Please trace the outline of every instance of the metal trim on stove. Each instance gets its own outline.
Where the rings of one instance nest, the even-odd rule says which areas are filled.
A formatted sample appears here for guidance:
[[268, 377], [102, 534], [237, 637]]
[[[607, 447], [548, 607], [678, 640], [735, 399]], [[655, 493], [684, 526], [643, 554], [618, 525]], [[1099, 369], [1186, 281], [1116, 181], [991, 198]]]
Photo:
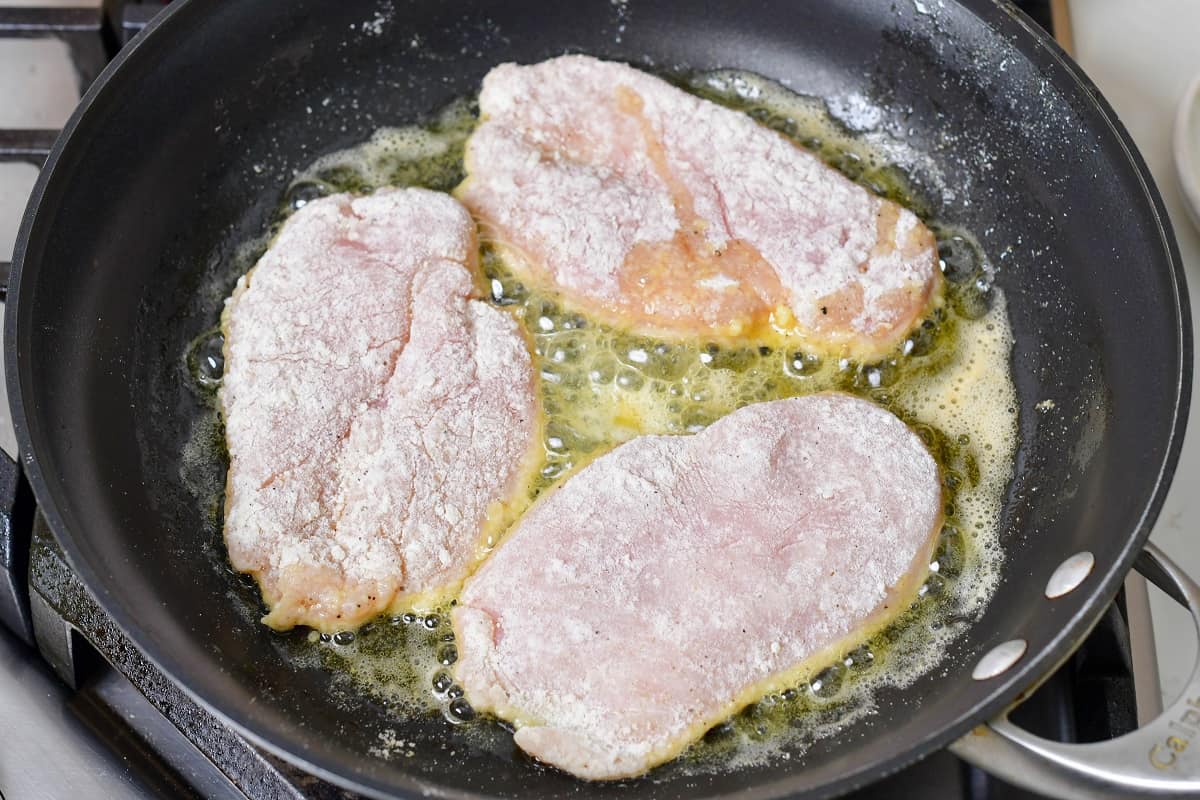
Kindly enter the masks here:
[[0, 162], [26, 162], [40, 168], [43, 164], [60, 132], [55, 129], [0, 129]]
[[157, 741], [146, 744], [170, 763], [172, 756], [180, 762], [169, 765], [184, 776], [194, 771], [194, 757], [204, 757], [212, 775], [218, 773], [229, 784], [225, 787], [247, 797], [268, 800], [319, 800], [345, 796], [332, 787], [263, 752], [216, 719], [148, 661], [95, 602], [67, 562], [43, 518], [38, 514], [33, 523], [29, 554], [29, 592], [34, 642], [59, 677], [72, 688], [80, 688], [91, 676], [100, 658], [121, 674], [192, 746], [164, 753]]

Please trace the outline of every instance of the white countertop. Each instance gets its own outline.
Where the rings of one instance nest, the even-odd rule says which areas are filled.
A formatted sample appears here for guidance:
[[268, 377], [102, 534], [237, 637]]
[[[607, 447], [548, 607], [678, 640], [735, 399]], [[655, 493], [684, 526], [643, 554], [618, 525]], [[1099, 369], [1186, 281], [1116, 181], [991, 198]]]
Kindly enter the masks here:
[[[1076, 58], [1115, 109], [1135, 141], [1154, 176], [1173, 224], [1187, 273], [1193, 320], [1200, 320], [1200, 235], [1184, 208], [1172, 156], [1172, 138], [1176, 106], [1189, 85], [1200, 73], [1200, 47], [1195, 36], [1200, 30], [1200, 3], [1195, 0], [1157, 0], [1148, 3], [1125, 0], [1073, 0], [1070, 4], [1074, 26]], [[1194, 388], [1191, 409], [1191, 422], [1176, 475], [1152, 539], [1193, 576], [1200, 576], [1200, 391]], [[1168, 703], [1178, 696], [1191, 672], [1196, 649], [1195, 635], [1187, 614], [1162, 594], [1152, 590], [1151, 601], [1163, 694]]]

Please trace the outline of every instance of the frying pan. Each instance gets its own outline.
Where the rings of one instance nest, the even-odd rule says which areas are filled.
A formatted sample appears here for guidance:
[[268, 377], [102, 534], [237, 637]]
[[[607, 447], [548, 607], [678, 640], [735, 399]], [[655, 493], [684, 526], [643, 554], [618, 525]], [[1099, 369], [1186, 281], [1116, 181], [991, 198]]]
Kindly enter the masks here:
[[[1177, 461], [1190, 390], [1191, 338], [1183, 273], [1167, 219], [1148, 172], [1108, 105], [1058, 48], [1016, 11], [982, 0], [784, 2], [780, 0], [496, 2], [178, 0], [130, 44], [87, 93], [46, 163], [20, 231], [6, 311], [7, 379], [24, 469], [59, 543], [99, 603], [152, 661], [207, 707], [263, 746], [321, 776], [373, 796], [661, 798], [831, 796], [860, 786], [963, 738], [955, 748], [1012, 778], [1075, 796], [1127, 796], [1132, 791], [1196, 793], [1200, 744], [1162, 750], [1168, 718], [1107, 750], [1057, 751], [1006, 724], [1001, 714], [1065, 658], [1102, 614], [1143, 549]], [[442, 719], [408, 719], [295, 655], [298, 634], [279, 635], [254, 622], [253, 594], [224, 564], [219, 523], [187, 487], [189, 442], [206, 408], [185, 381], [182, 355], [193, 336], [216, 323], [222, 299], [242, 267], [238, 245], [267, 231], [293, 173], [319, 154], [363, 140], [380, 125], [408, 123], [477, 88], [487, 69], [503, 61], [535, 62], [565, 52], [585, 52], [663, 71], [737, 66], [835, 104], [857, 97], [882, 110], [876, 124], [925, 157], [913, 183], [954, 187], [954, 197], [930, 194], [934, 216], [974, 231], [993, 260], [1015, 333], [1012, 367], [1020, 402], [1020, 448], [1001, 518], [1004, 576], [988, 607], [954, 643], [941, 666], [905, 689], [881, 692], [876, 713], [835, 737], [814, 741], [802, 758], [703, 774], [668, 765], [641, 780], [586, 784], [500, 747], [482, 747]], [[1044, 590], [1057, 565], [1085, 550], [1095, 561], [1075, 590], [1051, 601]], [[1200, 592], [1164, 559], [1148, 558], [1149, 572], [1199, 607]], [[421, 743], [413, 757], [391, 760], [369, 754], [385, 730]], [[992, 678], [978, 665], [996, 646], [1019, 640], [999, 652], [1014, 654]]]

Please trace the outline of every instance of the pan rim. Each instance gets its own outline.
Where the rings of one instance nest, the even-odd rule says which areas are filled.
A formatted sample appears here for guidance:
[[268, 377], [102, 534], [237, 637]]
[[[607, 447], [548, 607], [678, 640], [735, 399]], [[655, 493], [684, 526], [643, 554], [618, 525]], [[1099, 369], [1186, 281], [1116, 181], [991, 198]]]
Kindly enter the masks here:
[[[45, 436], [46, 422], [39, 420], [28, 387], [30, 367], [20, 354], [18, 332], [22, 298], [22, 277], [34, 226], [49, 224], [40, 210], [48, 185], [66, 178], [55, 176], [59, 163], [72, 153], [75, 131], [89, 118], [89, 111], [120, 77], [122, 69], [159, 30], [180, 24], [181, 15], [202, 12], [205, 0], [178, 0], [157, 16], [117, 54], [88, 89], [54, 145], [40, 173], [23, 216], [14, 253], [5, 318], [5, 375], [21, 464], [49, 526], [75, 572], [130, 641], [157, 668], [202, 707], [260, 747], [332, 783], [376, 797], [391, 797], [396, 790], [459, 797], [490, 797], [472, 792], [450, 792], [415, 776], [399, 774], [400, 780], [382, 781], [368, 773], [339, 771], [335, 750], [303, 755], [299, 740], [288, 730], [250, 719], [237, 708], [219, 705], [196, 693], [184, 677], [197, 670], [154, 646], [130, 615], [123, 613], [101, 576], [82, 558], [56, 501], [56, 489], [67, 495], [64, 485], [36, 456], [34, 438]], [[890, 758], [859, 766], [812, 792], [817, 798], [850, 791], [892, 773], [944, 747], [1013, 704], [1016, 698], [1066, 658], [1103, 614], [1147, 540], [1164, 503], [1180, 455], [1190, 407], [1193, 371], [1193, 339], [1185, 273], [1169, 217], [1151, 174], [1131, 138], [1100, 91], [1048, 35], [1020, 11], [986, 0], [957, 0], [967, 10], [992, 29], [1014, 24], [1064, 72], [1065, 83], [1074, 88], [1120, 147], [1143, 191], [1142, 202], [1148, 202], [1170, 269], [1179, 359], [1171, 425], [1164, 458], [1135, 529], [1130, 532], [1117, 560], [1108, 566], [1077, 613], [1063, 625], [1059, 633], [952, 723], [908, 743]], [[742, 797], [778, 797], [795, 790], [788, 776], [736, 793]]]

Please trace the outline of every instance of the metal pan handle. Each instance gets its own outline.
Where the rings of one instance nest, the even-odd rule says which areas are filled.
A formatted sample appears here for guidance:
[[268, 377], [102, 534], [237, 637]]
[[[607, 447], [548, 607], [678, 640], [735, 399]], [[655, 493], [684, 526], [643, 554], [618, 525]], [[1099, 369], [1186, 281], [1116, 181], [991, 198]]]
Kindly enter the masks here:
[[[1012, 784], [1064, 800], [1124, 799], [1138, 797], [1200, 798], [1200, 663], [1196, 664], [1183, 696], [1149, 724], [1127, 734], [1105, 742], [1082, 744], [1065, 744], [1038, 737], [1010, 723], [1007, 711], [968, 734], [949, 747], [956, 755]], [[1154, 545], [1147, 543], [1136, 569], [1178, 601], [1187, 605], [1200, 634], [1200, 587]]]

